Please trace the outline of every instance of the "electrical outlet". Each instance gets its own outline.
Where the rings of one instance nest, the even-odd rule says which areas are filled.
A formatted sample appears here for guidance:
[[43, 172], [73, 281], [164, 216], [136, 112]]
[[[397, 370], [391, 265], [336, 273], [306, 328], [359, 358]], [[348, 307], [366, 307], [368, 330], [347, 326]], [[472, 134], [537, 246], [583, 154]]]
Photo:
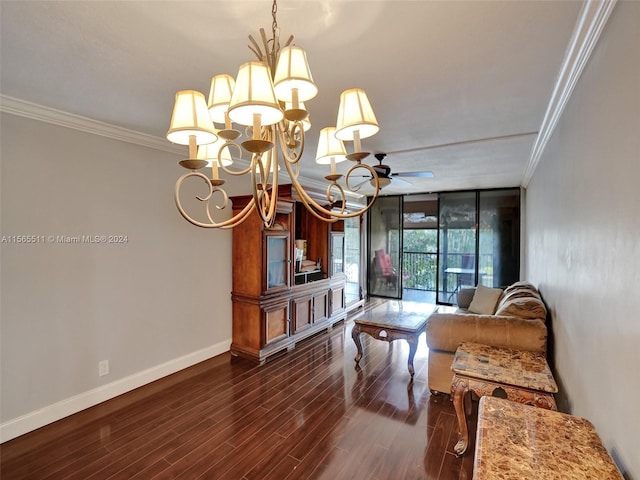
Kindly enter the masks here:
[[99, 362], [98, 367], [99, 376], [104, 376], [109, 374], [109, 361], [107, 360], [103, 360]]

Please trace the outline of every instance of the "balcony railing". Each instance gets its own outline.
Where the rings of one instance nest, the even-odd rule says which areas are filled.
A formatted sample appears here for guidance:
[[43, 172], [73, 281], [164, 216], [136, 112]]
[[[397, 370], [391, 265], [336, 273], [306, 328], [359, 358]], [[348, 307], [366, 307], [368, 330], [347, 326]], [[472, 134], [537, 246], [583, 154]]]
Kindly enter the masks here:
[[403, 287], [409, 289], [435, 291], [436, 287], [437, 263], [437, 252], [403, 252]]
[[[436, 291], [437, 264], [437, 252], [409, 252], [407, 251], [403, 253], [403, 288], [419, 290]], [[493, 258], [493, 254], [481, 254], [479, 260], [480, 281], [488, 286], [492, 286], [490, 283], [492, 273]], [[447, 268], [462, 268], [462, 262], [463, 254], [447, 254]], [[455, 280], [450, 278], [449, 284], [456, 286]]]

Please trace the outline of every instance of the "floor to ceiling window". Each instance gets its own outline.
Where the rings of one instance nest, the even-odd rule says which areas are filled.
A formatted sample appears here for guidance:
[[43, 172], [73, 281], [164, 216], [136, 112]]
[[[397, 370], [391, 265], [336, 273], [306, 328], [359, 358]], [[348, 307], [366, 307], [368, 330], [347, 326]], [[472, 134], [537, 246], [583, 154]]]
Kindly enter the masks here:
[[438, 273], [439, 286], [437, 299], [439, 303], [455, 303], [457, 293], [461, 288], [475, 286], [477, 282], [476, 253], [477, 249], [477, 216], [476, 191], [470, 192], [440, 193], [439, 200], [438, 226], [439, 230]]
[[520, 230], [520, 188], [451, 192], [423, 195], [379, 197], [369, 214], [368, 275], [368, 295], [447, 304], [457, 303], [457, 293], [461, 288], [481, 284], [492, 287], [503, 287], [519, 279]]
[[344, 257], [346, 281], [345, 296], [345, 303], [348, 308], [361, 300], [362, 296], [361, 280], [362, 276], [361, 263], [362, 238], [361, 231], [361, 217], [344, 219], [344, 240], [345, 246]]
[[478, 270], [480, 275], [479, 283], [491, 287], [504, 287], [518, 280], [520, 267], [520, 194], [519, 189], [511, 189], [507, 190], [479, 191], [479, 222], [478, 226], [479, 246], [479, 259]]
[[520, 188], [443, 193], [439, 195], [439, 236], [438, 303], [455, 303], [457, 299], [456, 295], [460, 288], [481, 284], [490, 287], [504, 287], [518, 280], [519, 276], [520, 232]]

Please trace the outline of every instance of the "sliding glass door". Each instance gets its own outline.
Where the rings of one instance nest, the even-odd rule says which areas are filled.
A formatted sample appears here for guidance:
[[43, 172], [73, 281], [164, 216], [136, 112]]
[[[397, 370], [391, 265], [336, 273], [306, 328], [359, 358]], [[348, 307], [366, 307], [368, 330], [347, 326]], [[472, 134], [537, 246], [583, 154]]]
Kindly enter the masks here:
[[369, 258], [368, 291], [369, 295], [393, 298], [401, 298], [402, 290], [401, 264], [402, 256], [402, 196], [384, 196], [378, 198], [369, 211], [368, 234], [368, 252]]
[[479, 275], [479, 283], [489, 287], [504, 287], [518, 280], [520, 265], [520, 194], [519, 189], [510, 189], [509, 190], [479, 191], [479, 263], [478, 267]]
[[508, 189], [445, 193], [439, 194], [438, 299], [438, 303], [456, 303], [458, 291], [462, 288], [480, 284], [490, 287], [505, 287], [519, 279], [520, 233], [520, 192], [518, 188]]
[[477, 234], [477, 218], [476, 191], [466, 192], [442, 193], [439, 197], [439, 221], [438, 281], [437, 303], [455, 303], [457, 294], [460, 288], [477, 285]]
[[345, 292], [345, 300], [347, 308], [359, 302], [362, 298], [361, 280], [362, 276], [361, 263], [361, 251], [363, 250], [361, 230], [361, 217], [349, 218], [344, 220], [345, 264], [346, 285]]

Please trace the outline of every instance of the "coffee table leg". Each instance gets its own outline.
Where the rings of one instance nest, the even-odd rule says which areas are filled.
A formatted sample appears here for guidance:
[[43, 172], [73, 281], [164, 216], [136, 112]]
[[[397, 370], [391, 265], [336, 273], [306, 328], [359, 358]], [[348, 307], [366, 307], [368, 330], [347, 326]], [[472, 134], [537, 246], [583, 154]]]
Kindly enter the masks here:
[[410, 350], [409, 351], [408, 364], [408, 368], [411, 378], [413, 378], [415, 373], [414, 368], [413, 362], [417, 349], [418, 339], [412, 335], [411, 337], [407, 338], [409, 345]]
[[453, 401], [458, 423], [458, 441], [454, 447], [454, 451], [458, 457], [464, 454], [468, 446], [468, 432], [465, 412], [464, 397], [468, 390], [467, 383], [463, 380], [455, 377], [452, 386], [452, 393]]
[[360, 328], [358, 324], [354, 324], [352, 331], [352, 338], [357, 348], [357, 354], [354, 360], [357, 366], [363, 355], [363, 351], [362, 346], [360, 339]]

